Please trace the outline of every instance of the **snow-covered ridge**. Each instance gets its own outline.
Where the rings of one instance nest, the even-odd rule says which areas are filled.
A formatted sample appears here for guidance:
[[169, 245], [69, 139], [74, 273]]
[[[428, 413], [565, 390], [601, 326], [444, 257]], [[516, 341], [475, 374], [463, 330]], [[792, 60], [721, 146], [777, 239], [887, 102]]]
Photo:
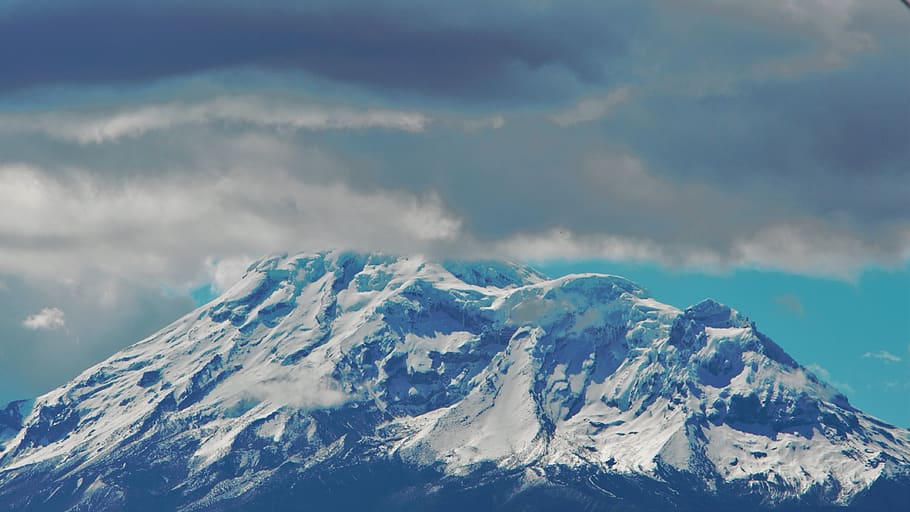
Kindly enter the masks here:
[[81, 374], [70, 383], [39, 398], [0, 443], [0, 499], [15, 500], [25, 477], [37, 495], [56, 493], [60, 480], [73, 481], [71, 503], [127, 499], [133, 466], [148, 467], [185, 483], [158, 490], [190, 509], [258, 493], [289, 462], [302, 480], [331, 467], [381, 460], [438, 470], [452, 478], [468, 479], [484, 471], [525, 472], [528, 486], [552, 469], [650, 479], [672, 487], [677, 474], [696, 479], [708, 494], [725, 485], [771, 504], [810, 498], [818, 503], [846, 504], [882, 479], [905, 481], [910, 473], [908, 432], [879, 422], [852, 407], [843, 396], [799, 365], [741, 314], [710, 299], [682, 310], [657, 302], [635, 284], [616, 276], [587, 274], [548, 279], [524, 265], [505, 262], [436, 262], [426, 258], [335, 252], [269, 257], [251, 265], [242, 280], [215, 300]]

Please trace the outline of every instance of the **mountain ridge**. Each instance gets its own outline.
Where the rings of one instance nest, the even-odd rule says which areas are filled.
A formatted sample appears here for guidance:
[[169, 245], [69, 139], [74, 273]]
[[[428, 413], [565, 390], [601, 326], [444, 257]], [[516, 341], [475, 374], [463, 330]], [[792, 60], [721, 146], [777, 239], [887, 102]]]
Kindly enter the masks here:
[[[23, 510], [139, 509], [149, 503], [180, 510], [229, 509], [281, 501], [283, 484], [337, 496], [346, 477], [374, 476], [380, 467], [408, 476], [378, 491], [386, 509], [407, 508], [408, 497], [449, 502], [532, 510], [540, 495], [595, 509], [640, 500], [639, 510], [692, 507], [698, 500], [758, 508], [863, 506], [863, 498], [877, 505], [905, 495], [910, 479], [910, 447], [906, 432], [855, 410], [844, 396], [806, 370], [737, 311], [709, 299], [682, 310], [656, 302], [635, 284], [618, 276], [585, 273], [550, 280], [526, 266], [505, 262], [435, 262], [426, 258], [336, 252], [268, 257], [251, 265], [243, 279], [218, 298], [36, 400], [17, 433], [0, 448], [0, 499]], [[317, 484], [330, 474], [342, 483]]]

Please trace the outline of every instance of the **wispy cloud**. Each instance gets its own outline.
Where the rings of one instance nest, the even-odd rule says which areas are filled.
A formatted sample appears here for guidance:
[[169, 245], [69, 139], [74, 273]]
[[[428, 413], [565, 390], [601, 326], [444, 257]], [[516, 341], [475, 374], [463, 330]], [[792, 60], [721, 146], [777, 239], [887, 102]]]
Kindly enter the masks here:
[[25, 328], [33, 330], [53, 330], [65, 328], [66, 324], [65, 314], [61, 309], [54, 307], [48, 307], [40, 309], [40, 311], [27, 317], [22, 324]]
[[488, 129], [496, 130], [504, 127], [506, 123], [505, 117], [499, 114], [488, 117], [469, 119], [465, 120], [463, 124], [465, 131], [472, 132]]
[[881, 350], [873, 352], [867, 352], [862, 355], [863, 359], [874, 359], [882, 361], [886, 363], [897, 363], [902, 361], [903, 359], [899, 356], [885, 350]]
[[827, 369], [816, 363], [806, 366], [806, 368], [822, 380], [833, 386], [844, 393], [852, 395], [854, 393], [854, 389], [850, 385], [845, 382], [834, 381], [831, 374]]
[[80, 111], [16, 114], [0, 115], [0, 133], [38, 133], [61, 140], [83, 144], [97, 144], [193, 124], [218, 123], [290, 130], [348, 130], [385, 129], [416, 133], [424, 130], [431, 121], [430, 117], [422, 113], [413, 111], [342, 106], [327, 106], [297, 101], [277, 101], [255, 96], [227, 96], [199, 102], [178, 102], [143, 105], [108, 111]]
[[564, 127], [572, 126], [578, 124], [594, 122], [606, 116], [614, 108], [629, 101], [632, 96], [632, 92], [630, 88], [626, 87], [620, 87], [601, 97], [591, 97], [580, 100], [577, 104], [570, 108], [555, 113], [550, 116], [551, 120], [558, 125]]
[[805, 316], [805, 308], [800, 298], [793, 294], [783, 294], [773, 298], [774, 302], [791, 313], [801, 317]]

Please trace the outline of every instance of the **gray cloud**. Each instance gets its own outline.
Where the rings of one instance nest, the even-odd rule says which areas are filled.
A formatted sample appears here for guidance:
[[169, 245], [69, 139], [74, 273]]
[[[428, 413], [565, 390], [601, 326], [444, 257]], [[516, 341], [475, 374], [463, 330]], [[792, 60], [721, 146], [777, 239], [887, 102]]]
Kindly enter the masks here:
[[[227, 287], [249, 260], [271, 251], [321, 249], [329, 246], [526, 259], [598, 257], [702, 268], [754, 267], [850, 277], [869, 265], [902, 266], [910, 259], [910, 150], [905, 142], [910, 68], [901, 65], [910, 40], [903, 8], [897, 2], [700, 0], [684, 4], [642, 2], [521, 2], [432, 5], [401, 0], [376, 6], [319, 2], [300, 7], [284, 1], [260, 10], [235, 4], [130, 4], [76, 0], [64, 3], [8, 2], [0, 6], [0, 304], [10, 314], [0, 319], [0, 370], [22, 384], [8, 398], [35, 394], [190, 309], [186, 290], [208, 283]], [[27, 329], [22, 320], [51, 304], [65, 313], [66, 329]]]
[[[281, 71], [303, 72], [319, 77], [395, 92], [408, 92], [444, 97], [509, 98], [518, 90], [525, 96], [560, 90], [548, 73], [564, 74], [566, 82], [598, 82], [605, 78], [598, 61], [619, 51], [621, 43], [613, 33], [626, 31], [636, 17], [627, 15], [615, 22], [603, 23], [610, 10], [585, 1], [562, 3], [509, 1], [497, 6], [476, 2], [428, 6], [420, 2], [308, 2], [304, 4], [279, 1], [267, 2], [268, 8], [254, 7], [238, 2], [180, 2], [128, 3], [96, 0], [60, 2], [15, 2], [0, 10], [0, 60], [5, 71], [0, 79], [0, 91], [64, 84], [132, 83], [219, 69], [251, 67]], [[22, 58], [23, 51], [38, 58]]]
[[[398, 167], [372, 160], [373, 175], [363, 154], [343, 152], [347, 143], [329, 142], [320, 150], [306, 145], [295, 134], [208, 134], [191, 159], [170, 161], [177, 168], [164, 172], [146, 168], [116, 179], [89, 166], [46, 167], [22, 164], [0, 165], [0, 271], [36, 276], [56, 271], [71, 279], [101, 271], [111, 274], [135, 273], [183, 290], [215, 278], [220, 267], [224, 276], [236, 274], [224, 269], [269, 252], [339, 246], [365, 249], [543, 259], [553, 257], [600, 257], [698, 267], [760, 266], [813, 274], [848, 276], [870, 262], [900, 262], [910, 240], [908, 225], [878, 241], [871, 234], [808, 216], [780, 197], [757, 201], [751, 190], [733, 191], [705, 182], [689, 182], [659, 175], [631, 153], [617, 150], [544, 156], [546, 148], [516, 156], [517, 162], [470, 148], [480, 135], [443, 128], [444, 135], [420, 134], [446, 143], [447, 149], [427, 143], [402, 162], [396, 143], [409, 143], [416, 135], [390, 135], [398, 142], [381, 144], [369, 137], [363, 148], [375, 148]], [[515, 137], [504, 128], [482, 135], [483, 140]], [[121, 149], [127, 154], [149, 141], [138, 140]], [[560, 173], [549, 173], [537, 165], [559, 165]], [[184, 144], [198, 144], [189, 131]], [[433, 160], [423, 157], [422, 151], [434, 152]], [[490, 165], [504, 166], [496, 174]]]
[[611, 109], [628, 101], [633, 93], [626, 87], [619, 87], [609, 93], [605, 96], [584, 98], [572, 107], [565, 110], [556, 112], [550, 116], [550, 119], [557, 124], [564, 127], [583, 123], [587, 123], [599, 120], [608, 114]]
[[[845, 276], [873, 262], [892, 266], [901, 264], [907, 256], [910, 239], [910, 209], [898, 200], [899, 191], [910, 184], [910, 176], [873, 175], [852, 179], [829, 173], [804, 172], [782, 177], [755, 175], [745, 169], [738, 177], [714, 178], [653, 158], [644, 146], [639, 150], [605, 144], [599, 131], [567, 131], [545, 123], [518, 119], [502, 130], [484, 135], [483, 140], [431, 133], [414, 146], [382, 136], [354, 146], [343, 143], [337, 147], [356, 160], [369, 162], [370, 172], [355, 175], [356, 187], [407, 189], [419, 194], [434, 190], [448, 208], [462, 220], [466, 231], [483, 241], [507, 243], [517, 237], [526, 241], [534, 238], [541, 253], [559, 257], [541, 246], [552, 232], [564, 231], [593, 257], [611, 253], [600, 249], [604, 241], [622, 238], [647, 251], [649, 259], [671, 264], [721, 266], [755, 266], [810, 273]], [[879, 202], [879, 210], [864, 208], [865, 201]], [[861, 187], [867, 199], [850, 198]], [[829, 205], [824, 211], [816, 206], [821, 202]]]
[[801, 317], [805, 316], [805, 307], [802, 302], [802, 301], [798, 296], [791, 294], [783, 294], [773, 298], [774, 302], [793, 314]]

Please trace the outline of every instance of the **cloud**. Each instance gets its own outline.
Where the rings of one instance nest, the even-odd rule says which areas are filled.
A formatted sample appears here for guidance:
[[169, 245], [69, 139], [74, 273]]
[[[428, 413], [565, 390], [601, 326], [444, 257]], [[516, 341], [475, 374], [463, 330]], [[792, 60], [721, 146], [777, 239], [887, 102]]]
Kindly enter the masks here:
[[382, 129], [422, 132], [430, 122], [430, 118], [420, 112], [380, 109], [365, 109], [345, 107], [328, 107], [292, 101], [280, 101], [256, 96], [234, 97], [227, 96], [193, 103], [185, 102], [154, 104], [123, 108], [110, 112], [56, 112], [0, 115], [0, 133], [40, 133], [51, 137], [82, 144], [97, 144], [127, 137], [137, 137], [152, 131], [161, 131], [192, 124], [220, 123], [290, 130], [345, 130]]
[[[85, 0], [61, 3], [47, 2], [12, 3], [0, 10], [0, 48], [11, 49], [0, 82], [0, 91], [61, 84], [124, 84], [213, 70], [254, 68], [280, 72], [298, 72], [324, 80], [361, 85], [375, 89], [447, 97], [510, 97], [517, 89], [527, 94], [551, 88], [550, 73], [563, 74], [571, 80], [596, 81], [602, 76], [594, 62], [621, 49], [613, 34], [633, 22], [601, 24], [606, 9], [583, 1], [564, 3], [508, 1], [496, 6], [475, 2], [429, 6], [417, 1], [394, 1], [378, 6], [370, 2], [308, 2], [303, 4], [272, 0], [254, 8], [239, 2], [184, 2], [124, 3], [104, 0]], [[11, 58], [19, 48], [42, 58]]]
[[[305, 377], [287, 377], [285, 378], [270, 378], [264, 381], [247, 383], [242, 393], [247, 397], [276, 404], [287, 404], [295, 408], [311, 410], [337, 407], [353, 399], [341, 387], [339, 383], [330, 377], [315, 378]], [[309, 369], [309, 371], [300, 371], [299, 375], [314, 374], [319, 370]]]
[[583, 259], [596, 258], [619, 261], [662, 261], [665, 257], [661, 248], [655, 243], [630, 237], [603, 235], [580, 236], [565, 228], [561, 229], [557, 228], [548, 232], [532, 234], [520, 234], [506, 238], [495, 246], [495, 253], [522, 260], [541, 261], [556, 259]]
[[865, 359], [876, 359], [886, 363], [898, 363], [903, 360], [900, 356], [896, 355], [885, 350], [880, 350], [875, 352], [866, 352], [861, 356]]
[[[13, 275], [0, 273], [8, 288], [0, 291], [0, 334], [0, 377], [0, 402], [37, 396], [57, 386], [119, 350], [138, 341], [190, 311], [194, 306], [191, 298], [163, 292], [160, 284], [128, 276], [100, 272], [87, 274], [78, 279], [61, 279], [61, 274], [53, 272], [38, 276]], [[55, 329], [41, 328], [37, 329], [23, 328], [23, 319], [45, 313], [47, 309], [65, 312], [63, 325]], [[61, 344], [61, 335], [71, 342]], [[57, 313], [51, 313], [45, 317], [53, 318]], [[116, 297], [110, 302], [105, 295]]]
[[25, 166], [0, 167], [0, 240], [5, 248], [0, 258], [0, 271], [36, 276], [49, 273], [74, 280], [95, 273], [160, 279], [175, 286], [201, 279], [206, 258], [221, 257], [213, 274], [218, 279], [237, 272], [232, 263], [247, 254], [259, 255], [288, 249], [289, 244], [307, 250], [337, 246], [358, 248], [415, 248], [459, 238], [460, 220], [448, 213], [433, 195], [418, 196], [399, 192], [359, 192], [341, 184], [322, 184], [305, 181], [285, 170], [263, 168], [248, 170], [241, 161], [240, 167], [219, 172], [138, 179], [116, 184], [107, 183], [103, 177], [74, 169], [59, 178], [41, 169]]
[[[349, 85], [395, 97], [410, 95], [433, 99], [515, 103], [517, 99], [553, 105], [580, 95], [596, 98], [617, 80], [654, 80], [669, 88], [733, 90], [744, 80], [790, 77], [847, 66], [855, 55], [876, 50], [882, 31], [902, 31], [900, 5], [879, 2], [809, 0], [801, 2], [782, 0], [744, 3], [730, 0], [698, 0], [678, 6], [652, 1], [591, 2], [586, 0], [542, 1], [505, 0], [494, 5], [476, 0], [430, 6], [415, 0], [396, 0], [379, 5], [361, 0], [344, 2], [267, 0], [253, 8], [240, 2], [182, 2], [126, 3], [103, 0], [73, 0], [61, 3], [37, 0], [5, 2], [0, 10], [0, 48], [7, 48], [5, 73], [0, 78], [0, 93], [75, 85], [117, 86], [225, 72], [235, 84], [238, 76], [255, 71], [303, 82], [332, 86]], [[42, 58], [21, 58], [22, 49]]]
[[742, 235], [734, 242], [733, 252], [735, 264], [740, 266], [781, 269], [805, 275], [826, 275], [851, 280], [865, 267], [878, 263], [893, 267], [900, 266], [910, 254], [910, 223], [902, 222], [879, 238], [817, 219], [802, 219], [766, 225], [755, 232]]
[[550, 119], [559, 126], [566, 127], [578, 124], [596, 121], [608, 115], [611, 110], [618, 106], [628, 102], [632, 97], [632, 92], [630, 88], [626, 87], [619, 87], [603, 97], [598, 97], [584, 98], [571, 108], [551, 114]]
[[252, 264], [255, 258], [244, 255], [230, 258], [209, 258], [206, 263], [210, 276], [211, 285], [216, 292], [224, 292], [238, 282], [242, 278], [250, 264]]
[[817, 363], [812, 363], [805, 368], [824, 381], [846, 394], [850, 395], [854, 394], [854, 390], [850, 385], [845, 382], [840, 382], [832, 380], [832, 377], [829, 371]]
[[[907, 45], [906, 14], [896, 2], [695, 0], [684, 5], [652, 2], [520, 1], [434, 4], [397, 0], [378, 6], [361, 2], [268, 2], [255, 8], [236, 3], [130, 3], [90, 0], [56, 1], [0, 2], [0, 243], [0, 363], [0, 401], [45, 391], [98, 360], [154, 331], [194, 307], [182, 292], [211, 284], [216, 291], [230, 287], [251, 260], [269, 252], [338, 248], [523, 259], [602, 258], [710, 270], [753, 267], [850, 279], [870, 266], [904, 267], [910, 259], [910, 147], [906, 143], [908, 66], [901, 66]], [[50, 304], [65, 312], [64, 326], [81, 344], [59, 344], [59, 330], [23, 328], [22, 321]], [[799, 302], [782, 295], [778, 302], [798, 313]], [[263, 395], [291, 390], [268, 384]], [[888, 362], [882, 351], [867, 355]]]
[[504, 116], [498, 114], [488, 117], [463, 120], [464, 129], [469, 132], [474, 132], [486, 129], [490, 129], [495, 130], [503, 128], [506, 124], [506, 120]]
[[66, 320], [64, 312], [60, 309], [55, 307], [44, 307], [37, 313], [30, 315], [24, 320], [22, 325], [27, 329], [36, 330], [55, 330], [65, 328], [66, 324]]
[[0, 143], [3, 154], [45, 162], [0, 165], [0, 271], [33, 275], [55, 272], [74, 278], [93, 272], [159, 279], [180, 289], [220, 276], [236, 276], [239, 262], [226, 272], [228, 262], [247, 261], [269, 252], [334, 247], [472, 256], [491, 254], [514, 258], [603, 258], [709, 269], [756, 267], [849, 278], [870, 263], [897, 265], [910, 255], [910, 219], [902, 221], [900, 213], [874, 230], [836, 215], [820, 219], [800, 210], [803, 205], [759, 187], [728, 189], [724, 184], [691, 179], [653, 168], [642, 156], [619, 147], [590, 150], [582, 133], [573, 136], [543, 120], [529, 128], [547, 144], [527, 144], [528, 123], [509, 125], [477, 137], [446, 120], [417, 137], [406, 131], [368, 131], [358, 135], [329, 131], [315, 139], [306, 132], [227, 126], [181, 125], [96, 145], [69, 147], [28, 154], [28, 144]]
[[805, 316], [805, 308], [801, 300], [798, 296], [791, 294], [786, 294], [782, 295], [776, 296], [773, 299], [776, 303], [788, 311], [796, 315], [801, 317]]
[[[825, 44], [816, 59], [829, 65], [838, 65], [843, 63], [843, 58], [852, 53], [869, 49], [871, 43], [869, 34], [856, 27], [855, 19], [871, 12], [877, 15], [889, 12], [879, 6], [870, 6], [865, 2], [854, 0], [804, 0], [797, 2], [786, 0], [774, 0], [745, 4], [731, 0], [701, 0], [702, 6], [728, 16], [745, 17], [755, 22], [780, 29], [799, 30], [814, 36]], [[807, 58], [801, 59], [803, 65], [809, 64]]]
[[[122, 36], [137, 70], [123, 66], [120, 46], [90, 62], [97, 68], [58, 76], [26, 68], [22, 80], [58, 84], [109, 83], [83, 106], [78, 86], [52, 97], [6, 94], [7, 111], [0, 116], [0, 148], [5, 168], [25, 167], [38, 171], [30, 185], [20, 181], [14, 203], [39, 217], [22, 225], [44, 225], [31, 232], [9, 224], [0, 234], [22, 257], [23, 247], [59, 249], [85, 235], [117, 244], [113, 231], [164, 229], [162, 221], [110, 200], [122, 189], [148, 201], [174, 202], [175, 235], [192, 230], [192, 218], [220, 226], [230, 219], [262, 224], [269, 242], [204, 233], [200, 239], [223, 239], [195, 251], [194, 270], [207, 258], [249, 257], [277, 243], [277, 232], [308, 244], [379, 246], [401, 251], [517, 252], [520, 246], [539, 255], [632, 258], [677, 266], [756, 267], [849, 278], [871, 265], [901, 266], [910, 258], [909, 147], [905, 142], [907, 103], [898, 101], [910, 77], [906, 66], [897, 66], [905, 44], [888, 8], [863, 2], [760, 2], [743, 6], [727, 0], [700, 0], [684, 7], [643, 2], [591, 3], [515, 2], [476, 14], [464, 7], [433, 8], [403, 0], [368, 11], [321, 1], [298, 7], [283, 2], [255, 12], [238, 5], [211, 10], [211, 4], [125, 7], [107, 2], [74, 2], [58, 9], [17, 4], [0, 11], [1, 23], [22, 22], [0, 38], [31, 38], [35, 27], [57, 20], [86, 20], [33, 47], [48, 60], [17, 65], [51, 66], [60, 55], [46, 50], [72, 37], [71, 53], [87, 54], [97, 34], [70, 34], [100, 24]], [[67, 241], [46, 194], [71, 185], [80, 200], [107, 205], [107, 219]], [[357, 222], [359, 213], [308, 196], [304, 191], [342, 191], [354, 206], [377, 196], [395, 221], [382, 227], [375, 218]], [[834, 52], [838, 64], [768, 72], [773, 66]], [[238, 191], [230, 206], [200, 206], [240, 182], [249, 187], [249, 198]], [[836, 33], [868, 35], [871, 44], [840, 48]], [[130, 83], [182, 75], [187, 81], [132, 89]], [[276, 78], [262, 69], [299, 69], [319, 77]], [[73, 224], [86, 225], [72, 199], [61, 197]], [[336, 231], [328, 233], [312, 220], [323, 206]], [[258, 70], [258, 80], [235, 80], [238, 65]], [[176, 37], [134, 38], [167, 25]], [[161, 257], [145, 267], [165, 268], [182, 258]], [[247, 47], [223, 34], [263, 39]], [[122, 15], [120, 26], [101, 22], [112, 14]], [[162, 247], [148, 252], [163, 255], [172, 242], [161, 238]], [[373, 226], [376, 233], [361, 237], [360, 226]], [[75, 253], [97, 258], [101, 254], [81, 248]], [[22, 203], [30, 195], [46, 207]], [[171, 45], [167, 56], [155, 45]]]

